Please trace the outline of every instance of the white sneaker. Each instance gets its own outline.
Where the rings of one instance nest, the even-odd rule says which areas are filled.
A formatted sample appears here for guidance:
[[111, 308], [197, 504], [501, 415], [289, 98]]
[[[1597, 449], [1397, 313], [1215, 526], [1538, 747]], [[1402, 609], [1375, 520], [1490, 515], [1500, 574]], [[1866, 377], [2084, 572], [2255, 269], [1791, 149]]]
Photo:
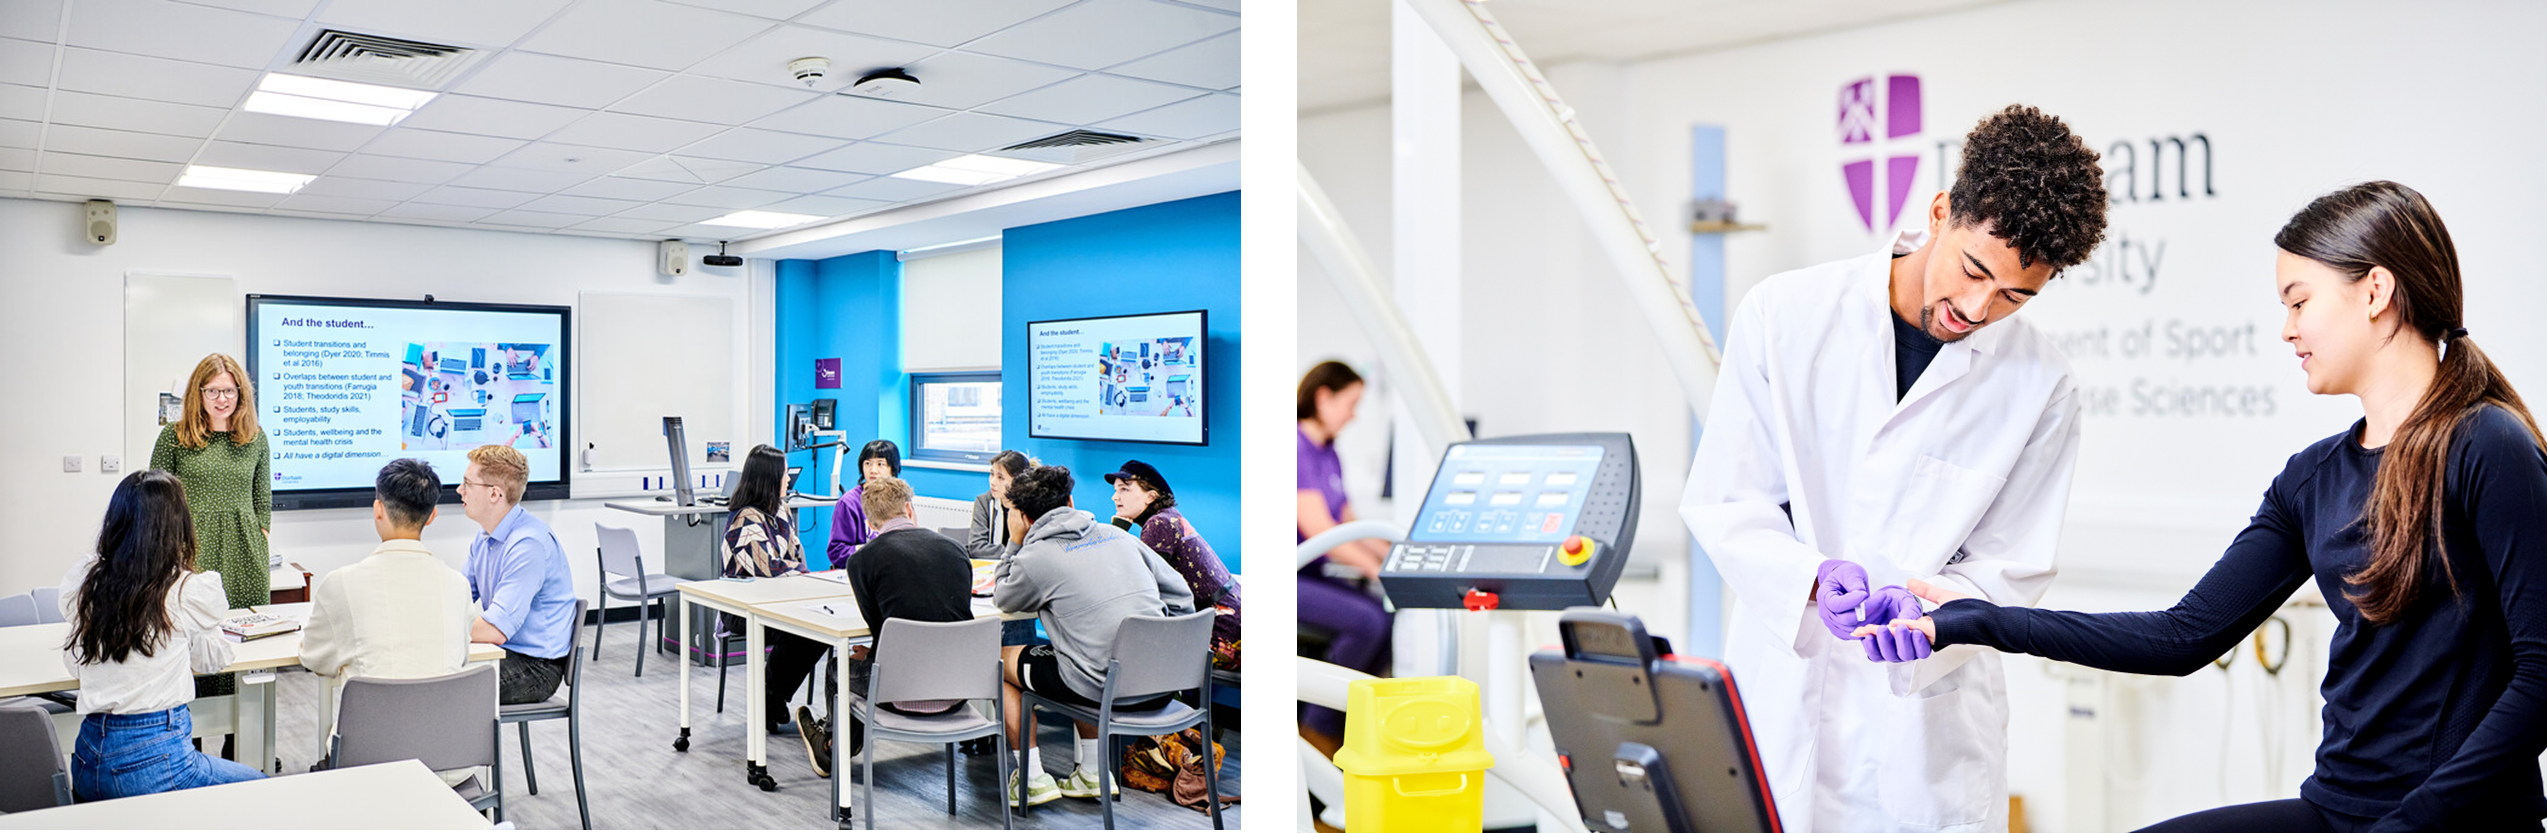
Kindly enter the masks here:
[[[1075, 769], [1070, 777], [1059, 782], [1057, 789], [1059, 794], [1066, 797], [1093, 799], [1100, 795], [1098, 775], [1083, 769]], [[1112, 784], [1114, 796], [1120, 797], [1120, 782]]]
[[[1048, 774], [1039, 774], [1027, 782], [1027, 805], [1034, 806], [1048, 803], [1063, 797], [1063, 793], [1053, 778]], [[1012, 772], [1006, 794], [1006, 800], [1012, 805], [1017, 801], [1017, 783], [1020, 773]]]

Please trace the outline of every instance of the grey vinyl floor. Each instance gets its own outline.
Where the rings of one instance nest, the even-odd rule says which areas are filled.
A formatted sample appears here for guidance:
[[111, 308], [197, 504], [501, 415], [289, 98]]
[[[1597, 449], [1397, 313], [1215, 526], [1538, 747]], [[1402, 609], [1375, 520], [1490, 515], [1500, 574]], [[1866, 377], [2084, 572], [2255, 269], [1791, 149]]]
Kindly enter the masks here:
[[[592, 824], [595, 829], [828, 829], [836, 826], [826, 813], [830, 784], [812, 771], [804, 744], [793, 734], [772, 736], [767, 750], [777, 791], [764, 792], [745, 782], [744, 674], [740, 665], [730, 670], [725, 712], [715, 712], [716, 669], [692, 668], [692, 743], [687, 753], [671, 748], [678, 726], [678, 669], [670, 653], [648, 653], [642, 678], [631, 675], [638, 637], [630, 622], [612, 622], [598, 663], [590, 659], [591, 629], [586, 627], [582, 734]], [[876, 824], [877, 829], [1000, 829], [1001, 815], [993, 757], [957, 755], [956, 814], [947, 815], [944, 747], [886, 742], [877, 745]], [[516, 729], [502, 732], [507, 818], [523, 829], [572, 829], [580, 827], [564, 720], [533, 723], [531, 744], [540, 792], [528, 794]], [[304, 772], [322, 755], [319, 709], [322, 682], [305, 672], [291, 672], [279, 681], [278, 750], [284, 773]], [[1175, 805], [1164, 796], [1124, 788], [1114, 810], [1117, 829], [1210, 830], [1208, 815]], [[1099, 829], [1103, 818], [1096, 800], [1062, 798], [1015, 817], [1017, 829]], [[1046, 725], [1037, 735], [1046, 770], [1059, 779], [1073, 770], [1071, 732], [1067, 725]], [[1222, 735], [1227, 753], [1220, 781], [1223, 795], [1240, 793], [1239, 737], [1233, 728]], [[1225, 827], [1238, 830], [1243, 808], [1224, 808]], [[854, 808], [862, 830], [870, 808]]]

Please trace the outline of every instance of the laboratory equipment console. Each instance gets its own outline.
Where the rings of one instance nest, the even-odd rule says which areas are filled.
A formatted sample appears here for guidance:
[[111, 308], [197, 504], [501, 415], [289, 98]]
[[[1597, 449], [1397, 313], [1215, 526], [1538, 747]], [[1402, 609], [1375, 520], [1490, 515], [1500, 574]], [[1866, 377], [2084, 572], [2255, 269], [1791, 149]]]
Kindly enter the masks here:
[[1626, 433], [1571, 433], [1470, 440], [1448, 448], [1406, 541], [1392, 547], [1379, 578], [1397, 608], [1554, 610], [1603, 604], [1620, 577], [1634, 536], [1639, 502], [1638, 465], [1632, 440]]

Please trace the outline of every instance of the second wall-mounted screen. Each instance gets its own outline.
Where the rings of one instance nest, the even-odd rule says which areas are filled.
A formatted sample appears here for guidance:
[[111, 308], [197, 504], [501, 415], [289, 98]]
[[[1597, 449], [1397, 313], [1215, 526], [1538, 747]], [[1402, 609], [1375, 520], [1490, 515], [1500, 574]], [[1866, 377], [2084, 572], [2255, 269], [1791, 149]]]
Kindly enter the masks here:
[[1036, 438], [1134, 441], [1201, 445], [1206, 443], [1203, 392], [1206, 313], [1200, 310], [1140, 315], [1033, 322], [1028, 324], [1029, 396], [1029, 434]]

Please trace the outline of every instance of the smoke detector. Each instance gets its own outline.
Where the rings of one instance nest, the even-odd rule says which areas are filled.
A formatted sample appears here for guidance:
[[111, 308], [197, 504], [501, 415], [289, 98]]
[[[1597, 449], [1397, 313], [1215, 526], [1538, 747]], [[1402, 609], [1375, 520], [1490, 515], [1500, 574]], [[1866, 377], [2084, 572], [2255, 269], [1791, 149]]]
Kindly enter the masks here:
[[794, 79], [810, 87], [821, 81], [828, 73], [831, 63], [826, 57], [806, 57], [791, 61], [788, 68]]
[[852, 85], [851, 91], [859, 95], [882, 98], [889, 98], [909, 94], [919, 89], [921, 81], [901, 68], [887, 68], [869, 72]]

